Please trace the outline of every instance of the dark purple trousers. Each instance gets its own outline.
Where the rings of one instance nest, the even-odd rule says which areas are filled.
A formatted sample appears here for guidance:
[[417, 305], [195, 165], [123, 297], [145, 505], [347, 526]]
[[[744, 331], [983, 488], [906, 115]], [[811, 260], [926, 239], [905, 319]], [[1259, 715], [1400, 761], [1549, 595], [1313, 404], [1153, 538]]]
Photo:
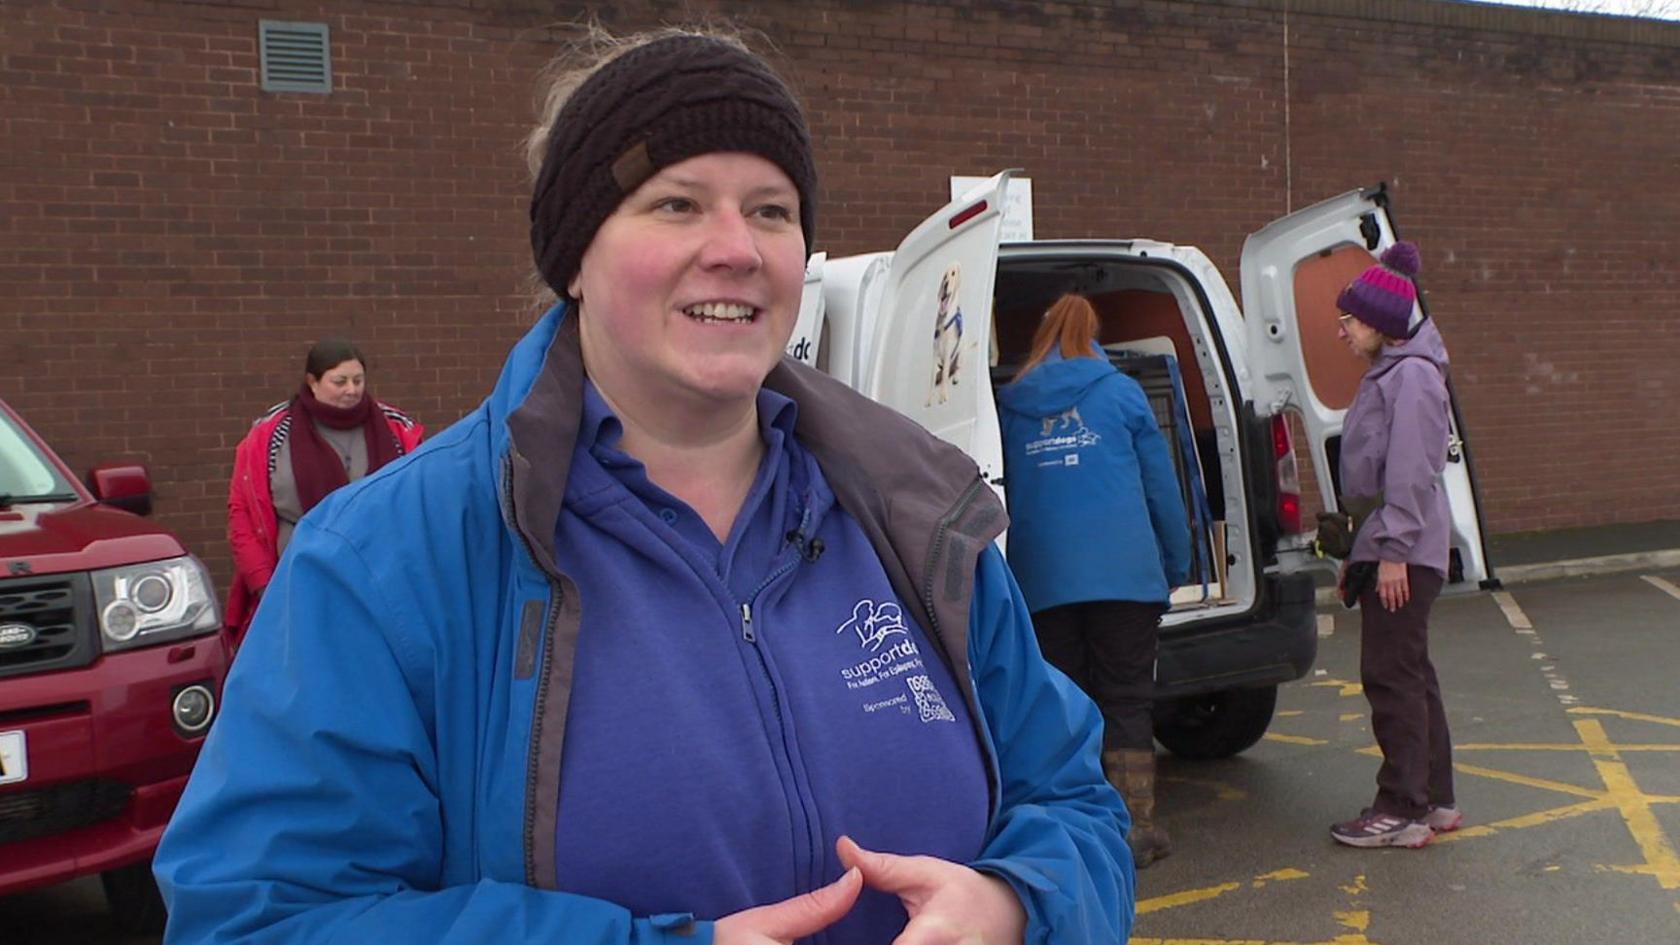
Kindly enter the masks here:
[[1371, 727], [1383, 755], [1373, 809], [1378, 812], [1415, 819], [1423, 817], [1429, 805], [1452, 805], [1454, 800], [1451, 741], [1437, 676], [1428, 654], [1427, 624], [1430, 608], [1442, 589], [1444, 576], [1430, 568], [1412, 565], [1408, 567], [1409, 601], [1393, 614], [1383, 608], [1374, 584], [1361, 595], [1361, 682], [1371, 709]]

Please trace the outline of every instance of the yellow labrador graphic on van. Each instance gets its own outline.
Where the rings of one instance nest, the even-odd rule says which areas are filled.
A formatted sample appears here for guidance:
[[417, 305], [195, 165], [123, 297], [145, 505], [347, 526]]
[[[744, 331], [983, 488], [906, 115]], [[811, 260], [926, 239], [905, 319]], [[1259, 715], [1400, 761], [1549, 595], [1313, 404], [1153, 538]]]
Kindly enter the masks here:
[[963, 317], [958, 299], [961, 280], [961, 265], [953, 262], [946, 270], [939, 283], [933, 335], [934, 349], [934, 366], [933, 383], [925, 405], [944, 404], [950, 400], [950, 389], [958, 384], [963, 330]]
[[1026, 443], [1026, 453], [1040, 466], [1079, 466], [1081, 450], [1099, 443], [1102, 437], [1085, 425], [1077, 407], [1073, 407], [1063, 413], [1042, 419], [1041, 436]]

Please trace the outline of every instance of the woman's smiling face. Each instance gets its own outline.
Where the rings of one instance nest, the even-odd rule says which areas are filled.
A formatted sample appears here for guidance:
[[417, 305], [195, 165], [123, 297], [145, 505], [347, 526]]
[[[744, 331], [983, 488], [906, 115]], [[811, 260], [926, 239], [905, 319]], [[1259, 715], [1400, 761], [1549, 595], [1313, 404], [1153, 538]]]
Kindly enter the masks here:
[[782, 355], [798, 314], [806, 257], [797, 187], [777, 165], [752, 153], [723, 152], [701, 155], [663, 168], [624, 199], [595, 233], [568, 292], [579, 301], [583, 353], [590, 376], [610, 399], [655, 404], [677, 401], [698, 405], [755, 398], [762, 381]]

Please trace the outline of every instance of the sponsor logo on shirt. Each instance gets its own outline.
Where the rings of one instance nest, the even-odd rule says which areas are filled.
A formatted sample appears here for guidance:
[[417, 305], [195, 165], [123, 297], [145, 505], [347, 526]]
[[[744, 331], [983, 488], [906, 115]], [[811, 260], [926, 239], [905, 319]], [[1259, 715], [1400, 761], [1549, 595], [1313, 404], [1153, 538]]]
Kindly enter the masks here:
[[955, 721], [955, 717], [946, 704], [929, 677], [924, 674], [907, 678], [909, 689], [915, 700], [922, 722], [943, 721]]

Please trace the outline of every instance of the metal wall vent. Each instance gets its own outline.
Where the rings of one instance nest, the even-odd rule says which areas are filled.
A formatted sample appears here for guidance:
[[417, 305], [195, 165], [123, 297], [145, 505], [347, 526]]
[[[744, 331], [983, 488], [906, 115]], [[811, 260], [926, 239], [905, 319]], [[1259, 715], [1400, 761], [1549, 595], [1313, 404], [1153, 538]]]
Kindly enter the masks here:
[[304, 92], [326, 94], [332, 91], [332, 83], [329, 30], [325, 23], [317, 23], [262, 20], [258, 23], [262, 90], [274, 92]]

